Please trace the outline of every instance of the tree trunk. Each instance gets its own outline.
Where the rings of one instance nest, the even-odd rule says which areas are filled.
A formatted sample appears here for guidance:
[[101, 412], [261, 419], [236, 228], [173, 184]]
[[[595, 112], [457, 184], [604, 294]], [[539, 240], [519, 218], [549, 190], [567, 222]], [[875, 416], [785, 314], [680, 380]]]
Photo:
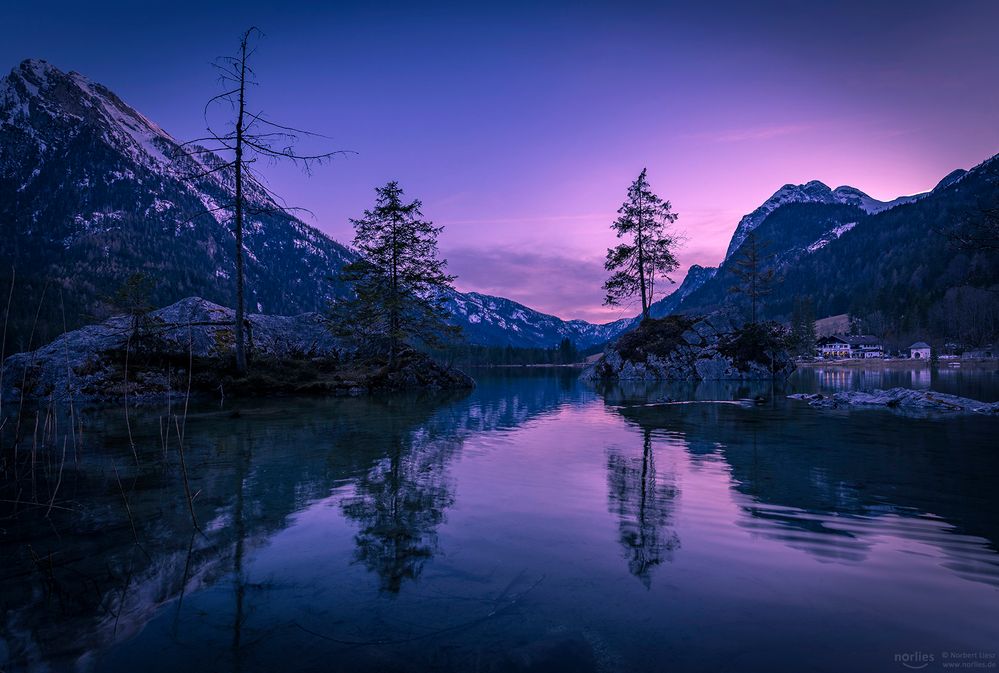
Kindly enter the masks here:
[[390, 368], [394, 369], [397, 362], [400, 299], [398, 285], [398, 257], [399, 253], [398, 242], [398, 221], [392, 223], [392, 253], [391, 276], [391, 289], [390, 330], [390, 347], [389, 360]]
[[247, 366], [244, 338], [244, 323], [245, 317], [243, 239], [243, 201], [242, 168], [245, 96], [246, 48], [246, 36], [244, 36], [241, 47], [239, 106], [236, 128], [235, 171], [235, 237], [236, 287], [235, 326], [235, 347], [236, 369], [241, 374], [246, 372]]
[[649, 319], [649, 303], [647, 293], [645, 271], [644, 244], [644, 234], [642, 216], [643, 203], [640, 195], [639, 200], [638, 229], [636, 238], [638, 249], [638, 260], [637, 260], [641, 298], [642, 302], [642, 321]]

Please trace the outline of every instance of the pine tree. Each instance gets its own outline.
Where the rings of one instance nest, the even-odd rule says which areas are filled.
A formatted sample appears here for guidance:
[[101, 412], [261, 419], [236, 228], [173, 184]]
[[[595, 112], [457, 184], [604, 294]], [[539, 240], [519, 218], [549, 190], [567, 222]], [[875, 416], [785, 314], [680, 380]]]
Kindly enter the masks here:
[[334, 305], [334, 326], [339, 333], [353, 338], [356, 342], [387, 351], [390, 365], [395, 366], [402, 348], [417, 342], [436, 347], [457, 333], [457, 329], [446, 322], [449, 315], [444, 302], [446, 291], [451, 290], [455, 277], [444, 272], [448, 261], [438, 258], [437, 237], [443, 228], [423, 219], [422, 201], [403, 202], [403, 191], [396, 181], [376, 189], [376, 203], [373, 209], [365, 210], [363, 218], [350, 220], [355, 229], [353, 244], [361, 259], [344, 266], [342, 278], [352, 284], [356, 298]]
[[647, 178], [647, 169], [644, 169], [628, 190], [627, 199], [618, 210], [619, 216], [611, 226], [616, 232], [618, 238], [628, 237], [631, 241], [607, 250], [605, 270], [613, 272], [604, 284], [606, 305], [619, 305], [622, 300], [639, 294], [642, 304], [642, 320], [647, 319], [654, 295], [655, 280], [658, 275], [673, 283], [667, 275], [678, 268], [675, 252], [680, 240], [668, 227], [678, 219], [678, 214], [672, 212], [670, 201], [664, 201], [651, 191]]
[[761, 307], [762, 299], [771, 293], [776, 280], [774, 270], [772, 266], [772, 258], [765, 243], [760, 241], [755, 231], [749, 233], [739, 250], [733, 264], [730, 268], [731, 272], [736, 276], [737, 283], [729, 288], [730, 293], [744, 296], [749, 300], [751, 309], [751, 323], [756, 325]]
[[568, 337], [564, 337], [561, 341], [558, 348], [558, 356], [559, 364], [569, 364], [575, 362], [578, 358], [578, 351], [575, 345]]
[[814, 355], [816, 343], [815, 319], [812, 300], [806, 297], [795, 300], [792, 313], [791, 324], [791, 340], [798, 355], [807, 356]]
[[108, 298], [108, 302], [113, 309], [127, 315], [129, 319], [130, 340], [134, 342], [140, 338], [140, 333], [147, 320], [147, 314], [154, 308], [151, 302], [151, 295], [153, 287], [153, 281], [149, 276], [141, 272], [135, 272], [130, 275], [119, 287], [112, 296]]

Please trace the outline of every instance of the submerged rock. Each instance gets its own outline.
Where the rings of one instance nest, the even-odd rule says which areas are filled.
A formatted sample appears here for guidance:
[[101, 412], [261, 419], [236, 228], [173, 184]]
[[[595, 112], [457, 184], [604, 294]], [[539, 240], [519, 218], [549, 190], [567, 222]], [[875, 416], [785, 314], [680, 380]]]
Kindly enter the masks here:
[[780, 327], [770, 324], [737, 326], [724, 315], [715, 314], [705, 318], [678, 316], [647, 320], [632, 332], [625, 334], [594, 363], [584, 370], [581, 378], [593, 381], [624, 380], [667, 381], [735, 380], [756, 380], [785, 379], [795, 369], [793, 360], [781, 342]]
[[938, 392], [903, 388], [894, 388], [887, 390], [859, 391], [850, 391], [838, 392], [831, 395], [815, 394], [789, 394], [788, 399], [806, 401], [811, 407], [827, 409], [848, 408], [884, 408], [897, 410], [904, 413], [972, 413], [999, 414], [999, 402], [988, 403]]

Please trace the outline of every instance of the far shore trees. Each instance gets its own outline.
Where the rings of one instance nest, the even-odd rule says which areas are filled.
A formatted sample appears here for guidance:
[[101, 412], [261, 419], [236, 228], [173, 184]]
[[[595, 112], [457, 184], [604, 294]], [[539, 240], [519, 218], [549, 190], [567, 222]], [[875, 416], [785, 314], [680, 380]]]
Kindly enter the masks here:
[[748, 234], [738, 251], [731, 269], [736, 278], [736, 283], [728, 289], [732, 294], [741, 295], [748, 300], [750, 308], [750, 323], [756, 324], [761, 311], [763, 298], [770, 294], [776, 281], [775, 272], [772, 266], [772, 256], [765, 241], [761, 241], [754, 230]]
[[421, 200], [405, 202], [403, 190], [396, 181], [392, 181], [377, 189], [374, 209], [366, 210], [362, 218], [350, 220], [355, 229], [353, 247], [361, 257], [343, 268], [341, 277], [352, 285], [356, 297], [334, 303], [332, 319], [334, 331], [351, 339], [360, 346], [387, 354], [390, 367], [395, 367], [403, 347], [417, 345], [440, 346], [457, 333], [457, 328], [447, 324], [446, 293], [451, 290], [455, 276], [446, 273], [447, 260], [439, 258], [437, 239], [443, 228], [423, 219]]
[[[253, 37], [263, 35], [257, 27], [251, 27], [242, 34], [236, 56], [221, 57], [215, 65], [224, 91], [211, 98], [206, 105], [207, 136], [190, 141], [182, 146], [184, 152], [198, 167], [188, 180], [196, 182], [214, 174], [221, 174], [225, 182], [230, 182], [235, 193], [231, 201], [219, 204], [202, 214], [224, 211], [232, 213], [235, 250], [235, 316], [234, 333], [236, 370], [244, 374], [247, 369], [244, 331], [245, 325], [244, 221], [247, 216], [292, 209], [280, 206], [280, 198], [268, 189], [251, 165], [259, 159], [271, 161], [285, 160], [301, 166], [307, 173], [313, 165], [330, 160], [344, 151], [300, 152], [294, 148], [303, 138], [323, 136], [271, 120], [263, 113], [249, 109], [247, 88], [257, 83], [249, 61], [256, 51], [249, 44]], [[224, 128], [215, 128], [207, 119], [208, 108], [214, 103], [223, 103], [232, 116]], [[218, 163], [218, 154], [227, 155], [232, 158]]]
[[957, 219], [957, 224], [949, 231], [945, 232], [950, 239], [958, 248], [969, 251], [999, 251], [999, 207], [986, 207], [972, 210], [965, 216]]
[[795, 298], [791, 318], [790, 331], [791, 341], [796, 354], [800, 356], [811, 356], [815, 354], [817, 339], [815, 324], [814, 306], [811, 297]]
[[647, 169], [643, 169], [641, 173], [628, 189], [627, 199], [618, 210], [619, 216], [611, 226], [616, 232], [618, 238], [628, 238], [627, 242], [608, 249], [604, 269], [613, 273], [605, 282], [603, 287], [606, 293], [604, 305], [619, 305], [621, 301], [639, 295], [641, 302], [643, 320], [649, 318], [657, 276], [673, 282], [667, 275], [679, 267], [675, 254], [680, 238], [669, 229], [679, 216], [672, 211], [670, 202], [663, 200], [652, 191], [647, 180]]

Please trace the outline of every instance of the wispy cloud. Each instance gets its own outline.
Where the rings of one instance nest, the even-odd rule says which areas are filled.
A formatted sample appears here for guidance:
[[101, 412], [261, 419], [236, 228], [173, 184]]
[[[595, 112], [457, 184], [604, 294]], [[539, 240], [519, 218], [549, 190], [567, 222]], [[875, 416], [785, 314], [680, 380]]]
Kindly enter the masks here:
[[439, 218], [436, 223], [444, 226], [459, 225], [490, 225], [545, 224], [571, 222], [575, 223], [602, 222], [608, 220], [608, 213], [577, 214], [531, 217], [480, 218], [472, 219], [455, 219]]
[[513, 247], [487, 249], [467, 247], [446, 250], [450, 270], [458, 275], [457, 287], [464, 291], [473, 291], [502, 296], [522, 303], [536, 310], [566, 319], [583, 319], [598, 322], [610, 321], [634, 314], [634, 309], [601, 307], [603, 296], [601, 288], [605, 275], [602, 259], [593, 257], [578, 257], [554, 253], [527, 251]]
[[716, 143], [732, 143], [767, 140], [779, 137], [798, 134], [814, 129], [815, 124], [796, 124], [772, 125], [700, 132], [689, 134], [685, 134], [681, 137], [689, 139], [699, 140]]
[[[521, 303], [533, 309], [565, 319], [580, 319], [598, 323], [608, 322], [637, 315], [640, 310], [639, 299], [614, 307], [602, 306], [604, 296], [602, 285], [607, 275], [601, 258], [532, 251], [515, 248], [488, 248], [464, 247], [446, 250], [450, 271], [458, 275], [457, 286], [461, 291], [472, 291], [505, 297]], [[689, 263], [685, 263], [671, 276], [677, 284], [657, 283], [657, 300], [676, 289], [685, 276]], [[712, 256], [693, 255], [692, 259], [702, 264], [709, 264]]]

